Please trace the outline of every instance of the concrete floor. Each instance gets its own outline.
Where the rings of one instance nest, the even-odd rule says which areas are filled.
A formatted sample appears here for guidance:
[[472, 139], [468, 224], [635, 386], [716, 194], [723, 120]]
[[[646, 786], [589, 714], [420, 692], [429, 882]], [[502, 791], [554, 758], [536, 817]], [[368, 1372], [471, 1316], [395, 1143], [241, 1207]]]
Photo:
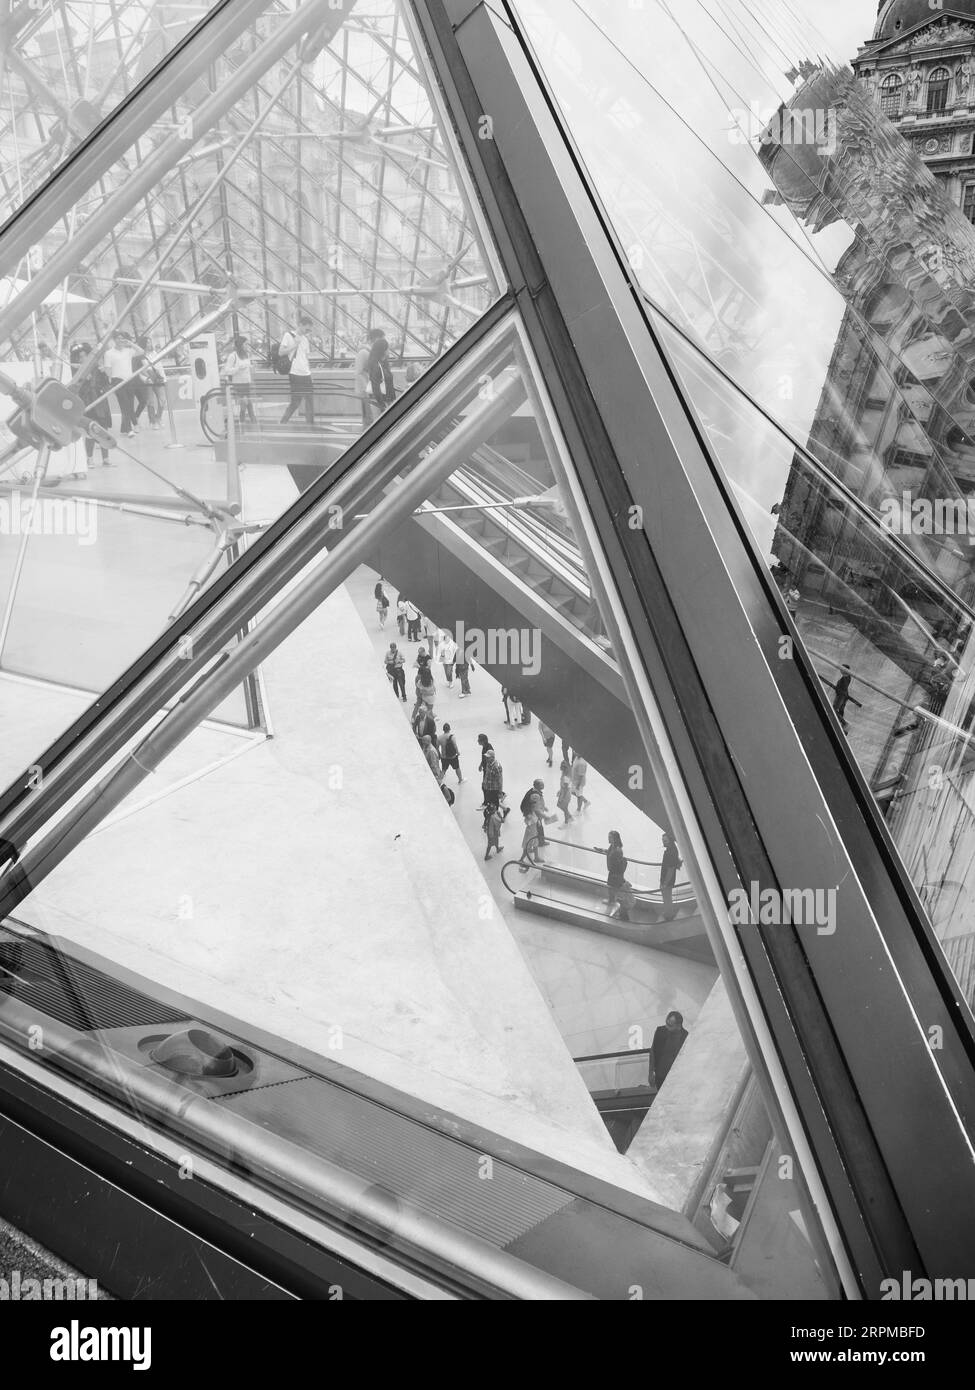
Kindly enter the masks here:
[[263, 667], [275, 737], [205, 777], [170, 792], [87, 840], [27, 900], [21, 914], [30, 924], [242, 1019], [378, 1078], [437, 1106], [643, 1195], [652, 1194], [635, 1169], [615, 1152], [531, 973], [428, 770], [375, 662], [374, 649], [348, 596], [340, 590]]
[[[613, 1149], [571, 1057], [644, 1045], [670, 1009], [678, 1007], [692, 1026], [717, 976], [711, 967], [519, 913], [501, 882], [501, 865], [519, 854], [521, 827], [516, 805], [534, 777], [544, 777], [553, 810], [559, 771], [548, 768], [537, 728], [506, 729], [498, 684], [478, 670], [468, 701], [439, 683], [437, 718], [449, 718], [461, 742], [465, 782], [450, 813], [420, 758], [403, 707], [392, 699], [380, 659], [396, 628], [379, 632], [372, 595], [375, 576], [363, 569], [264, 666], [274, 740], [255, 747], [228, 729], [200, 728], [132, 799], [30, 898], [25, 920], [308, 1047], [326, 1049], [338, 1023], [348, 1064], [646, 1195], [651, 1190]], [[209, 542], [205, 532], [108, 512], [116, 544], [91, 546], [95, 591], [78, 582], [77, 558], [36, 554], [36, 575], [23, 590], [22, 638], [7, 647], [41, 683], [0, 677], [0, 715], [26, 739], [0, 752], [0, 777], [24, 767], [24, 746], [40, 751], [86, 704], [85, 692], [53, 687], [52, 679], [96, 689], [142, 649]], [[561, 836], [604, 846], [609, 829], [620, 829], [632, 858], [660, 860], [660, 830], [593, 770], [586, 790], [593, 805]], [[476, 734], [489, 733], [502, 762], [513, 813], [505, 856], [484, 864]], [[222, 497], [226, 473], [208, 447], [166, 452], [164, 434], [145, 433], [125, 445], [195, 493]], [[286, 469], [243, 469], [244, 517], [269, 520], [297, 495]], [[78, 491], [166, 493], [166, 488], [132, 462], [93, 471]], [[187, 440], [200, 429], [184, 414], [179, 427]], [[242, 702], [218, 712], [233, 721]]]
[[[536, 720], [529, 729], [506, 729], [498, 683], [480, 669], [472, 677], [470, 699], [448, 689], [441, 667], [435, 668], [438, 690], [435, 712], [440, 725], [449, 721], [461, 747], [465, 785], [458, 787], [453, 772], [447, 781], [457, 795], [454, 814], [471, 852], [480, 863], [495, 902], [529, 965], [572, 1056], [586, 1056], [630, 1048], [634, 1028], [647, 1038], [673, 1008], [682, 1012], [690, 1028], [718, 976], [714, 968], [647, 947], [638, 946], [520, 912], [500, 879], [504, 863], [520, 855], [523, 824], [517, 810], [522, 795], [537, 777], [545, 780], [548, 805], [555, 811], [559, 767], [549, 769]], [[593, 768], [586, 785], [592, 804], [568, 829], [553, 825], [550, 833], [586, 845], [606, 845], [609, 829], [619, 829], [633, 858], [660, 861], [660, 830]], [[505, 772], [505, 784], [513, 810], [506, 832], [506, 853], [483, 864], [484, 849], [477, 735], [483, 731], [491, 738]], [[379, 683], [389, 693], [380, 662], [390, 641], [399, 641], [395, 621], [380, 631], [373, 595], [377, 575], [363, 567], [346, 586], [372, 641]], [[390, 705], [407, 722], [412, 705], [401, 706], [390, 695]], [[402, 644], [412, 663], [418, 646]]]

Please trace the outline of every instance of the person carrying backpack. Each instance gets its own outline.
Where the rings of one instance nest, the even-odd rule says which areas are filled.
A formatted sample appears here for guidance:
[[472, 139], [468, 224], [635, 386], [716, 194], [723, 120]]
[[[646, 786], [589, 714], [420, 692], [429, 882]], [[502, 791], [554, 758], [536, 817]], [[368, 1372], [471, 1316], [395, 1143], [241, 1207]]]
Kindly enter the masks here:
[[315, 424], [314, 386], [310, 364], [310, 343], [309, 334], [313, 326], [311, 319], [300, 315], [294, 327], [281, 340], [278, 355], [278, 371], [287, 360], [291, 400], [280, 423], [287, 424], [304, 403], [307, 423], [311, 426]]
[[459, 747], [449, 724], [445, 723], [439, 741], [443, 772], [445, 776], [449, 768], [454, 770], [459, 784], [463, 783], [464, 779], [461, 773]]

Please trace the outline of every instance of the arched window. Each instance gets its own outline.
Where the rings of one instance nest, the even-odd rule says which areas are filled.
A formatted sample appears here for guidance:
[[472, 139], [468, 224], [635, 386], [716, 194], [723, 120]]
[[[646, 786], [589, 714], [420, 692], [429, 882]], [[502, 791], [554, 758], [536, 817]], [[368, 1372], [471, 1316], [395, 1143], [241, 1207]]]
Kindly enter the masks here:
[[898, 74], [890, 74], [884, 80], [881, 86], [881, 106], [884, 114], [893, 118], [899, 117], [902, 113], [903, 105], [903, 80]]
[[934, 70], [931, 74], [928, 82], [927, 101], [927, 109], [928, 113], [942, 112], [946, 109], [950, 82], [950, 75], [948, 69], [942, 67]]

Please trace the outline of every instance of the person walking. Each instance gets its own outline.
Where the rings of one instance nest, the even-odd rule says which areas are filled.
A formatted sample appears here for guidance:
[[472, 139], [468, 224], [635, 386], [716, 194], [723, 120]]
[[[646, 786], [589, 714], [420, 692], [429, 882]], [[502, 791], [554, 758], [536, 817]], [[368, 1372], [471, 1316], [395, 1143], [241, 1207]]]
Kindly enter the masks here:
[[415, 685], [416, 701], [413, 712], [413, 719], [417, 717], [421, 709], [425, 709], [432, 714], [435, 705], [436, 691], [433, 675], [428, 663], [423, 663], [418, 670]]
[[524, 816], [524, 830], [521, 856], [518, 863], [521, 872], [527, 873], [537, 861], [537, 849], [544, 844], [544, 830], [541, 822], [540, 809], [540, 799], [536, 793], [532, 795]]
[[588, 764], [577, 752], [571, 766], [572, 794], [577, 798], [576, 815], [581, 814], [582, 810], [591, 806], [591, 802], [585, 795], [585, 791], [588, 772]]
[[409, 641], [418, 643], [420, 640], [420, 635], [419, 631], [421, 616], [419, 610], [411, 599], [405, 600], [405, 612], [407, 623], [407, 637]]
[[389, 598], [386, 592], [382, 575], [374, 588], [374, 594], [380, 630], [384, 629], [387, 621], [390, 604]]
[[545, 802], [545, 785], [543, 779], [536, 779], [531, 788], [527, 791], [520, 804], [520, 811], [523, 816], [527, 815], [534, 804], [539, 824], [538, 838], [540, 846], [547, 843], [544, 826], [553, 823], [556, 817], [550, 813]]
[[376, 417], [371, 393], [370, 366], [371, 342], [366, 338], [355, 357], [354, 370], [355, 394], [360, 403], [363, 429], [368, 429]]
[[[111, 389], [110, 382], [102, 364], [102, 359], [98, 359], [89, 374], [77, 387], [80, 398], [85, 405], [85, 416], [108, 431], [112, 430], [113, 422], [108, 399], [102, 399]], [[85, 435], [85, 451], [87, 464], [90, 466], [93, 460], [96, 444], [95, 439]], [[108, 447], [104, 444], [100, 444], [102, 465], [106, 467], [112, 466]]]
[[237, 403], [238, 417], [241, 422], [248, 421], [256, 423], [256, 418], [252, 397], [253, 370], [248, 341], [245, 337], [239, 335], [234, 338], [234, 346], [225, 363], [223, 369], [226, 378], [232, 386], [234, 399]]
[[449, 723], [445, 723], [439, 741], [440, 751], [444, 776], [449, 769], [453, 769], [457, 777], [458, 784], [462, 784], [464, 780], [461, 772], [459, 746]]
[[381, 413], [397, 399], [389, 353], [389, 343], [383, 329], [374, 329], [368, 334], [371, 346], [368, 362], [370, 380], [375, 401]]
[[421, 744], [424, 737], [430, 737], [438, 751], [439, 757], [439, 744], [437, 730], [437, 722], [435, 716], [426, 709], [422, 708], [413, 722], [414, 733]]
[[484, 826], [487, 837], [487, 848], [484, 858], [486, 863], [491, 857], [492, 851], [500, 855], [504, 851], [504, 846], [500, 844], [500, 835], [504, 825], [510, 813], [510, 809], [502, 805], [491, 807]]
[[407, 631], [406, 605], [401, 594], [397, 601], [397, 624], [400, 637], [405, 639]]
[[421, 620], [421, 626], [425, 648], [431, 658], [435, 657], [440, 634], [438, 630], [429, 617], [424, 615]]
[[562, 812], [565, 826], [569, 825], [574, 818], [570, 813], [572, 790], [571, 768], [569, 763], [563, 760], [560, 770], [560, 785], [556, 804], [558, 809]]
[[628, 862], [623, 850], [622, 839], [618, 831], [609, 831], [608, 846], [605, 852], [607, 860], [607, 880], [609, 916], [624, 922], [631, 922], [630, 911], [633, 901], [632, 888], [626, 878]]
[[135, 407], [135, 396], [132, 388], [131, 379], [134, 374], [133, 365], [133, 352], [128, 340], [122, 334], [109, 339], [104, 359], [105, 370], [115, 394], [121, 418], [120, 433], [126, 437], [133, 437], [136, 433], [133, 414]]
[[676, 911], [673, 907], [673, 896], [678, 870], [683, 866], [675, 839], [669, 832], [663, 832], [662, 839], [664, 848], [663, 859], [661, 864], [660, 889], [664, 907], [666, 920], [671, 920]]
[[842, 674], [833, 686], [834, 692], [833, 707], [846, 734], [850, 732], [849, 725], [845, 717], [847, 705], [851, 703], [862, 709], [863, 705], [851, 696], [850, 691], [853, 679], [853, 675], [849, 665], [844, 665]]
[[[149, 421], [151, 429], [159, 429], [163, 427], [162, 421], [167, 408], [167, 379], [162, 369], [158, 364], [150, 362], [147, 366], [144, 375], [149, 387], [150, 394], [148, 408]], [[155, 350], [151, 342], [147, 347], [147, 354], [151, 356]]]
[[461, 690], [459, 698], [466, 698], [471, 695], [470, 682], [470, 664], [464, 651], [458, 650], [454, 668], [455, 674], [460, 683]]
[[310, 359], [311, 348], [309, 335], [313, 325], [308, 316], [298, 316], [294, 326], [281, 340], [278, 357], [290, 359], [289, 376], [290, 402], [280, 423], [287, 424], [303, 404], [307, 422], [313, 428], [315, 421], [314, 384], [311, 372]]
[[489, 748], [484, 751], [483, 762], [482, 785], [483, 799], [485, 807], [497, 807], [500, 803], [503, 792], [503, 767], [497, 759], [493, 748]]
[[651, 1046], [651, 1067], [650, 1082], [659, 1092], [688, 1036], [688, 1032], [683, 1026], [683, 1016], [677, 1011], [672, 1011], [666, 1015], [665, 1024], [655, 1030]]
[[454, 689], [455, 665], [458, 653], [458, 646], [449, 632], [444, 631], [439, 634], [437, 649], [437, 658], [443, 667], [448, 689]]
[[133, 414], [133, 422], [137, 427], [142, 417], [149, 408], [152, 398], [148, 380], [148, 343], [146, 338], [140, 337], [135, 340], [132, 362], [133, 370], [138, 373], [131, 383], [134, 401]]
[[503, 704], [505, 716], [504, 722], [507, 728], [513, 728], [511, 704], [514, 699], [506, 686], [502, 686], [501, 691], [501, 700]]
[[486, 734], [478, 734], [477, 740], [480, 750], [480, 759], [478, 768], [478, 772], [483, 774], [486, 763], [486, 754], [488, 750], [494, 751], [493, 745]]
[[405, 659], [396, 644], [391, 644], [384, 659], [385, 670], [396, 695], [403, 703], [407, 702], [405, 679]]
[[424, 757], [439, 786], [443, 784], [443, 774], [439, 755], [432, 738], [426, 734], [421, 741], [421, 745]]
[[546, 751], [547, 759], [547, 765], [550, 769], [554, 766], [553, 755], [555, 740], [555, 734], [546, 724], [539, 720], [539, 733]]

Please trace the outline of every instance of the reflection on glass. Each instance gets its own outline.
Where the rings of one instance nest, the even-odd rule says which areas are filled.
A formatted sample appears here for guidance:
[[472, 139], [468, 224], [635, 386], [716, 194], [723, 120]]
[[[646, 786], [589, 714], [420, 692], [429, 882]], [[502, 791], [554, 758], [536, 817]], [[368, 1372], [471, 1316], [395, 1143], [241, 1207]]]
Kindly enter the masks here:
[[971, 508], [948, 499], [919, 495], [911, 508], [874, 514], [843, 491], [820, 465], [769, 422], [689, 344], [662, 322], [660, 328], [748, 523], [771, 568], [852, 749], [880, 805], [945, 952], [969, 1001], [975, 1004], [975, 933], [968, 900], [975, 885], [969, 785], [975, 712], [975, 674], [971, 654], [973, 617], [970, 605], [955, 598], [938, 569], [959, 586], [970, 564]]
[[[736, 1022], [734, 982], [722, 978], [715, 957], [716, 912], [686, 863], [688, 838], [627, 695], [616, 599], [593, 577], [602, 572], [561, 431], [516, 321], [492, 333], [319, 502], [306, 532], [317, 540], [298, 582], [221, 621], [256, 626], [220, 663], [186, 667], [182, 698], [150, 711], [134, 744], [40, 831], [15, 870], [33, 888], [7, 926], [11, 944], [32, 957], [0, 1001], [0, 1031], [8, 1040], [53, 1010], [51, 1062], [139, 1101], [140, 1109], [203, 1156], [233, 1153], [235, 1171], [297, 1198], [437, 1272], [505, 1257], [598, 1297], [689, 1296], [834, 1298], [839, 1292], [833, 1261], [799, 1175], [787, 1184], [770, 1179], [780, 1151], [796, 1152], [771, 1115]], [[108, 1024], [38, 988], [56, 937], [85, 1006], [93, 987], [73, 961], [104, 968], [106, 948], [172, 1010], [140, 1021], [131, 1002]], [[260, 663], [273, 737], [191, 776], [180, 775], [220, 700]], [[478, 1155], [503, 1147], [493, 1183], [478, 1178]], [[104, 1050], [68, 1045], [97, 1025]], [[167, 785], [147, 801], [149, 770]], [[661, 1234], [670, 1240], [666, 1274], [658, 1259]]]
[[[815, 64], [783, 36], [775, 44], [794, 64], [774, 87], [761, 75], [763, 47], [751, 26], [734, 33], [742, 6], [721, 13], [701, 1], [675, 8], [662, 2], [652, 30], [626, 9], [585, 0], [557, 13], [547, 0], [520, 0], [519, 9], [646, 296], [793, 438], [874, 509], [900, 494], [907, 471], [915, 488], [958, 499], [966, 496], [975, 436], [975, 408], [971, 388], [975, 363], [975, 231], [849, 71]], [[969, 567], [937, 562], [942, 574], [963, 593]]]
[[[966, 783], [973, 700], [970, 663], [975, 438], [975, 231], [881, 110], [902, 95], [873, 93], [848, 71], [822, 61], [788, 5], [656, 0], [654, 22], [608, 0], [582, 0], [558, 8], [549, 0], [518, 0], [517, 8], [641, 288], [807, 644], [830, 701], [887, 819], [965, 994], [975, 1003], [975, 951], [967, 885], [971, 876]], [[944, 100], [936, 80], [925, 100]]]

